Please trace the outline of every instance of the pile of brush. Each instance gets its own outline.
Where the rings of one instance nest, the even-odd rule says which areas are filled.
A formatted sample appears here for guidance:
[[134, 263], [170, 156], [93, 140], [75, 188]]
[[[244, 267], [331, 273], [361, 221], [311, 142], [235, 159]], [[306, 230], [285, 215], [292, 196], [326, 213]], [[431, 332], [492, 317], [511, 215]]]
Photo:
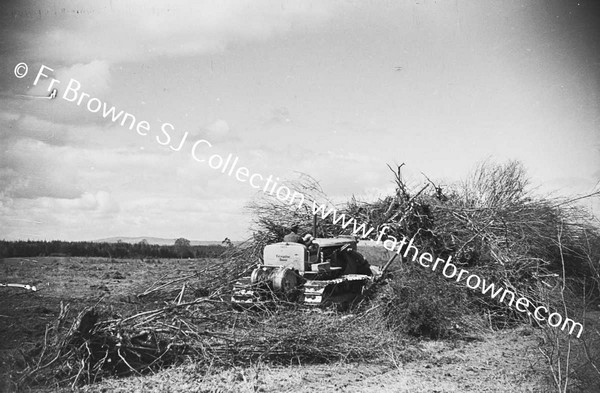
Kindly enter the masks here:
[[[513, 161], [505, 164], [481, 163], [466, 181], [444, 188], [425, 177], [428, 182], [412, 191], [403, 180], [400, 166], [394, 171], [396, 194], [372, 203], [362, 203], [352, 200], [341, 210], [349, 215], [374, 227], [387, 226], [391, 228], [388, 233], [398, 238], [405, 236], [412, 238], [419, 249], [444, 258], [451, 256], [454, 264], [534, 301], [556, 307], [563, 301], [564, 288], [568, 288], [572, 302], [581, 303], [582, 296], [598, 295], [600, 252], [600, 233], [597, 220], [579, 204], [583, 199], [600, 197], [600, 191], [571, 199], [538, 196], [531, 191], [525, 171], [520, 163]], [[483, 311], [497, 323], [504, 324], [522, 317], [507, 306], [474, 291], [464, 290], [464, 301], [458, 309], [468, 305], [469, 309]], [[444, 285], [430, 281], [445, 279], [428, 275], [421, 280], [414, 278], [419, 277], [421, 268], [415, 264], [404, 263], [400, 268], [403, 274], [397, 275], [399, 281], [405, 281], [416, 290], [419, 284], [436, 287]], [[443, 293], [454, 293], [453, 288], [445, 288]], [[586, 284], [586, 294], [581, 292]]]
[[76, 386], [95, 382], [105, 377], [144, 373], [188, 360], [206, 368], [229, 367], [257, 362], [288, 365], [340, 361], [365, 361], [376, 358], [384, 351], [393, 348], [400, 350], [401, 343], [389, 335], [382, 335], [364, 323], [365, 313], [344, 316], [334, 313], [305, 312], [295, 305], [281, 302], [268, 309], [250, 312], [233, 311], [224, 300], [214, 297], [205, 297], [194, 301], [171, 305], [125, 317], [113, 318], [101, 311], [85, 309], [70, 323], [68, 307], [64, 307], [54, 326], [48, 328], [44, 345], [35, 355], [29, 357], [29, 363], [21, 373], [18, 383], [21, 387], [42, 384], [47, 386], [51, 384]]

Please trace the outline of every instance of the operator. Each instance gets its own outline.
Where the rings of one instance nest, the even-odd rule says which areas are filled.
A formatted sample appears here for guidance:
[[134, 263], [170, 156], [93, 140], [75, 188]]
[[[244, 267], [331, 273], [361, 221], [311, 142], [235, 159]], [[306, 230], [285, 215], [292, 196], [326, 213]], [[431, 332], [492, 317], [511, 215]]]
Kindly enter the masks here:
[[295, 223], [290, 229], [290, 233], [284, 236], [283, 240], [284, 242], [297, 243], [304, 244], [304, 240], [303, 239], [300, 235], [298, 235], [299, 226]]
[[297, 243], [305, 245], [309, 250], [310, 253], [315, 253], [315, 248], [313, 242], [313, 236], [308, 233], [301, 237], [298, 233], [299, 228], [298, 224], [294, 224], [290, 229], [290, 233], [284, 236], [283, 241], [291, 243]]
[[311, 234], [307, 233], [307, 235], [306, 233], [302, 239], [303, 244], [308, 247], [310, 248], [310, 247], [313, 243], [313, 237]]
[[311, 257], [309, 263], [310, 263], [314, 262], [318, 260], [317, 253], [318, 249], [319, 249], [317, 244], [313, 242], [313, 238], [314, 239], [312, 235], [307, 233], [303, 238], [303, 244], [307, 247], [309, 254]]

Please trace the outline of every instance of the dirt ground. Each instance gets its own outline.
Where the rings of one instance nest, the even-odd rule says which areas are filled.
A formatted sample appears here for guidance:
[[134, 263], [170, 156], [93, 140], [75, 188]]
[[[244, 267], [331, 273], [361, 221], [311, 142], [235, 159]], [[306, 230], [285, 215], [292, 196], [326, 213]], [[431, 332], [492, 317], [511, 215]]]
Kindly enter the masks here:
[[[217, 262], [209, 260], [130, 260], [111, 260], [107, 258], [43, 257], [39, 258], [16, 258], [0, 259], [0, 282], [35, 285], [38, 291], [34, 292], [18, 288], [0, 287], [0, 375], [3, 380], [7, 379], [7, 358], [11, 353], [36, 346], [43, 341], [47, 324], [55, 320], [59, 314], [62, 305], [68, 305], [75, 311], [97, 305], [106, 307], [117, 315], [126, 315], [163, 306], [164, 300], [152, 295], [139, 300], [136, 295], [143, 292], [157, 281], [166, 281], [170, 279], [190, 275], [207, 264]], [[187, 296], [193, 296], [195, 290], [201, 289], [198, 284], [187, 289]], [[0, 382], [0, 393], [5, 385]]]
[[[86, 392], [286, 392], [477, 392], [536, 392], [549, 391], [546, 379], [546, 368], [538, 350], [539, 334], [534, 328], [522, 327], [517, 329], [485, 333], [476, 341], [421, 341], [419, 357], [405, 364], [393, 353], [382, 354], [380, 360], [366, 364], [342, 364], [277, 367], [261, 364], [238, 369], [202, 371], [192, 362], [150, 375], [107, 380], [79, 389]], [[9, 354], [43, 341], [46, 324], [54, 320], [60, 311], [60, 303], [69, 303], [78, 310], [95, 304], [103, 304], [113, 308], [115, 313], [126, 314], [157, 306], [162, 301], [150, 298], [139, 300], [135, 295], [142, 292], [159, 279], [165, 280], [193, 273], [207, 263], [216, 263], [208, 260], [170, 260], [166, 261], [118, 260], [112, 261], [100, 258], [17, 258], [0, 260], [0, 281], [36, 285], [38, 292], [32, 292], [14, 288], [0, 288], [0, 347], [2, 376], [6, 380], [8, 371], [6, 360]], [[0, 389], [9, 390], [11, 385], [5, 382]], [[53, 387], [40, 391], [56, 391]]]
[[80, 390], [86, 392], [356, 392], [542, 392], [550, 391], [544, 379], [544, 367], [538, 355], [536, 337], [529, 328], [487, 335], [483, 341], [463, 342], [430, 341], [421, 343], [423, 358], [406, 364], [394, 365], [393, 354], [384, 354], [381, 363], [316, 365], [281, 367], [269, 367], [264, 365], [205, 373], [200, 371], [192, 364], [183, 365], [148, 376], [126, 378], [118, 380], [107, 380]]

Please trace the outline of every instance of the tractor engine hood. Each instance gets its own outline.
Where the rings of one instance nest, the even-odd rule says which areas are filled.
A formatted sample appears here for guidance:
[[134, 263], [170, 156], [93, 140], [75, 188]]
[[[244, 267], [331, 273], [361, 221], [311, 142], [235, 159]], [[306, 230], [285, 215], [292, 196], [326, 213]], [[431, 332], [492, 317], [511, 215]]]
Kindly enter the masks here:
[[304, 245], [297, 243], [281, 242], [265, 246], [263, 254], [263, 262], [265, 266], [275, 266], [273, 267], [284, 266], [296, 270], [299, 272], [305, 272], [305, 263], [308, 259], [308, 250]]

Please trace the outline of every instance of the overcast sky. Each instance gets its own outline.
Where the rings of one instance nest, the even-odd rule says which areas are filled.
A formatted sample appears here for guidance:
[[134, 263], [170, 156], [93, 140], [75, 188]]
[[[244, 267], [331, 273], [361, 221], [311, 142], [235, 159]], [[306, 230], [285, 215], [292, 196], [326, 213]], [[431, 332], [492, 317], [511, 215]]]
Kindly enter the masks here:
[[[86, 240], [115, 236], [148, 236], [202, 240], [241, 239], [248, 235], [248, 219], [242, 207], [258, 192], [250, 186], [194, 160], [190, 152], [195, 142], [203, 139], [212, 143], [199, 145], [197, 158], [231, 154], [252, 173], [289, 179], [301, 171], [319, 180], [326, 193], [339, 201], [353, 194], [366, 199], [384, 196], [394, 188], [386, 164], [404, 164], [409, 181], [423, 182], [421, 172], [445, 184], [464, 178], [483, 159], [522, 161], [535, 184], [563, 195], [593, 192], [600, 179], [600, 77], [599, 1], [216, 1], [93, 1], [4, 2], [0, 7], [0, 238]], [[138, 133], [87, 109], [88, 96], [78, 105], [64, 96], [71, 78], [79, 82], [81, 91], [100, 101], [148, 122], [149, 130]], [[56, 99], [26, 97], [47, 95], [51, 77], [59, 80]], [[24, 61], [28, 66], [28, 75], [17, 79], [14, 66]], [[42, 64], [52, 69], [39, 82], [33, 83]], [[160, 128], [168, 122], [169, 145]]]

